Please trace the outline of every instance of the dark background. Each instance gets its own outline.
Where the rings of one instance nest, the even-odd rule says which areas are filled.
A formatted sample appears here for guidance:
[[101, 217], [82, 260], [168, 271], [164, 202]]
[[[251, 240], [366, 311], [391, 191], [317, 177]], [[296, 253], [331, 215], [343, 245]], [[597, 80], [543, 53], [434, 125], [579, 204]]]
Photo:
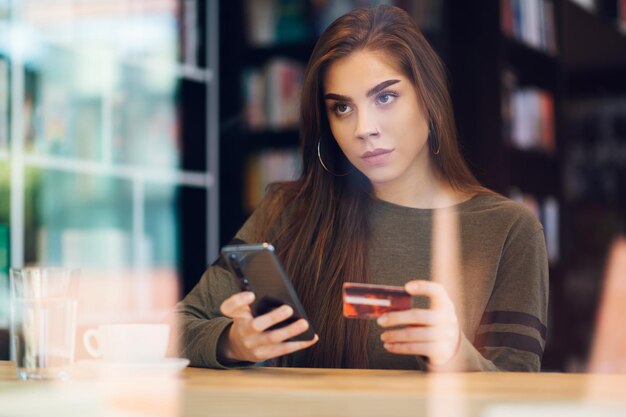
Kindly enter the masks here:
[[[503, 33], [500, 22], [502, 1], [413, 1], [395, 2], [413, 14], [422, 6], [436, 3], [439, 20], [422, 22], [422, 30], [447, 65], [461, 147], [474, 173], [483, 184], [508, 196], [514, 189], [541, 200], [551, 195], [559, 202], [559, 258], [550, 265], [551, 284], [548, 340], [544, 360], [544, 370], [574, 371], [582, 369], [588, 352], [608, 248], [615, 237], [624, 232], [626, 200], [626, 159], [620, 158], [626, 145], [626, 59], [626, 36], [616, 28], [617, 1], [597, 2], [595, 14], [567, 0], [553, 0], [557, 50], [552, 53], [531, 47]], [[249, 215], [243, 204], [245, 164], [249, 155], [262, 150], [297, 147], [297, 128], [251, 130], [246, 127], [241, 90], [242, 73], [248, 67], [261, 67], [276, 57], [286, 57], [304, 64], [313, 48], [318, 30], [316, 22], [322, 1], [281, 3], [304, 10], [311, 28], [310, 35], [298, 40], [279, 41], [266, 45], [252, 45], [246, 33], [248, 2], [240, 0], [220, 1], [220, 149], [220, 237], [222, 245], [227, 243]], [[520, 86], [538, 87], [550, 93], [554, 102], [555, 150], [551, 152], [519, 149], [512, 145], [503, 128], [503, 71], [514, 70]]]

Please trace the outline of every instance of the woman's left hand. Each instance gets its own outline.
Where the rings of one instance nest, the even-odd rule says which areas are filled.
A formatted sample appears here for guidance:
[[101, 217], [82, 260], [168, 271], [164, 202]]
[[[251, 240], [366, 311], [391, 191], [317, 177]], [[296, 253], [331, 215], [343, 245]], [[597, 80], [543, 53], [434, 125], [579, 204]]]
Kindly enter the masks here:
[[455, 355], [461, 335], [454, 305], [443, 285], [434, 282], [421, 280], [414, 280], [405, 283], [405, 291], [414, 296], [426, 296], [430, 298], [430, 309], [416, 308], [407, 310], [387, 313], [378, 318], [377, 322], [382, 328], [402, 327], [384, 331], [381, 336], [385, 349], [393, 354], [420, 355], [428, 357], [431, 364], [436, 365], [444, 365]]

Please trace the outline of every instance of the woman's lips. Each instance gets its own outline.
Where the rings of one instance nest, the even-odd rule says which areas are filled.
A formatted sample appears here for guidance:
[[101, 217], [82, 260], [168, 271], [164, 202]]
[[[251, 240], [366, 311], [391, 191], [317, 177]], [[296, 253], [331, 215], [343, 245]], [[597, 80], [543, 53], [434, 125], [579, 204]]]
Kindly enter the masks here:
[[389, 158], [394, 149], [374, 149], [373, 151], [369, 151], [362, 154], [361, 158], [367, 163], [373, 165], [377, 165], [386, 162]]

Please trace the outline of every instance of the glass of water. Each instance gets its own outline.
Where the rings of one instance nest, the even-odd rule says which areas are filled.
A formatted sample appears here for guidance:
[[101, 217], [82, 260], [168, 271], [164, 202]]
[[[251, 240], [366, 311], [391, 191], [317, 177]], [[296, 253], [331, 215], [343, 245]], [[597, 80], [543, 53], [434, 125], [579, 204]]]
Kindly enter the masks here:
[[11, 269], [11, 334], [13, 353], [17, 363], [18, 377], [24, 379], [46, 380], [51, 379], [64, 379], [68, 377], [74, 359], [77, 303], [78, 291], [78, 270], [62, 268], [33, 268]]

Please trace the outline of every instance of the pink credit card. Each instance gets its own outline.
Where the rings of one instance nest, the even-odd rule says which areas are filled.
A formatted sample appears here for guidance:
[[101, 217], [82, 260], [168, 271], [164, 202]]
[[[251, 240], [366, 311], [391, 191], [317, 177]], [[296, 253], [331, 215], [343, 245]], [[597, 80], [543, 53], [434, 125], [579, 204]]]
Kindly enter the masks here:
[[412, 308], [412, 296], [402, 288], [404, 287], [347, 282], [343, 284], [343, 314], [345, 318], [366, 319], [375, 319], [387, 312], [405, 310]]

